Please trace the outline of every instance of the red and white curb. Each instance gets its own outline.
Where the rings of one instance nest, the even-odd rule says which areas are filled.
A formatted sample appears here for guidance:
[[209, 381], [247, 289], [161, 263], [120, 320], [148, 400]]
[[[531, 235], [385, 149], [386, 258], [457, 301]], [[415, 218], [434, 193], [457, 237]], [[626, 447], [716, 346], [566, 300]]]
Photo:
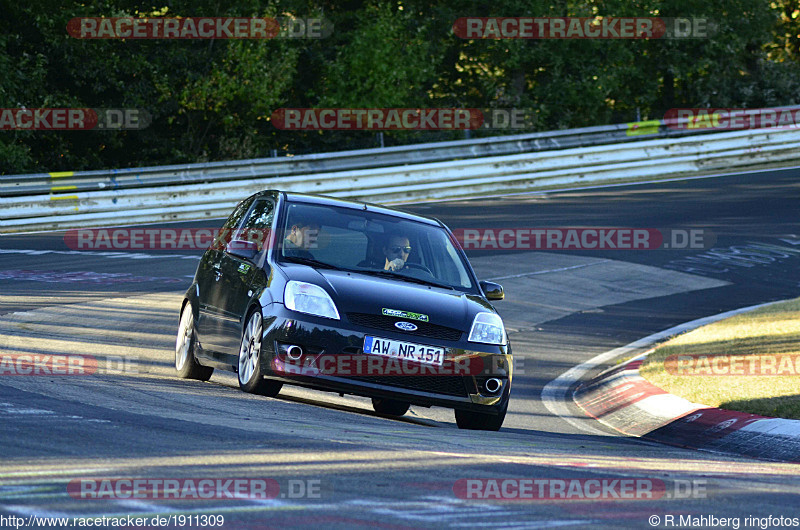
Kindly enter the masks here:
[[639, 368], [649, 351], [578, 386], [588, 372], [619, 357], [642, 351], [667, 338], [708, 324], [771, 304], [759, 304], [688, 322], [649, 336], [623, 347], [606, 352], [572, 368], [546, 385], [542, 392], [543, 403], [550, 411], [581, 430], [600, 435], [607, 435], [575, 419], [567, 404], [569, 396], [590, 416], [621, 433], [667, 444], [721, 453], [740, 455], [779, 461], [800, 462], [800, 421], [774, 418], [714, 408], [694, 403], [669, 393], [647, 381], [639, 375]]
[[639, 375], [639, 369], [647, 353], [605, 373], [578, 388], [573, 397], [576, 403], [589, 415], [620, 432], [652, 441], [720, 453], [742, 455], [771, 460], [800, 462], [800, 421], [767, 417], [746, 413], [715, 408], [697, 404], [671, 394], [652, 384]]

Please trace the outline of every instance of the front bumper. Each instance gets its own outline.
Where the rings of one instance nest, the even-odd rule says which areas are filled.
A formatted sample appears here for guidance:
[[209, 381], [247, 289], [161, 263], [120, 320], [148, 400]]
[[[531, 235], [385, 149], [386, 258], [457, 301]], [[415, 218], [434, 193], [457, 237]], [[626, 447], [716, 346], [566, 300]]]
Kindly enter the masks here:
[[[463, 340], [454, 341], [367, 327], [350, 322], [345, 314], [337, 321], [299, 313], [286, 309], [282, 304], [272, 304], [264, 312], [261, 364], [262, 372], [270, 378], [288, 383], [345, 394], [399, 400], [422, 406], [437, 406], [495, 414], [505, 410], [510, 394], [512, 375], [511, 351], [509, 346], [480, 345]], [[438, 371], [429, 366], [405, 361], [403, 370], [394, 371], [371, 361], [383, 356], [363, 355], [364, 338], [368, 335], [444, 348], [444, 362]], [[292, 360], [285, 354], [290, 345], [299, 346], [303, 353], [301, 360]], [[501, 388], [492, 393], [486, 389], [486, 383], [491, 377], [501, 382]]]

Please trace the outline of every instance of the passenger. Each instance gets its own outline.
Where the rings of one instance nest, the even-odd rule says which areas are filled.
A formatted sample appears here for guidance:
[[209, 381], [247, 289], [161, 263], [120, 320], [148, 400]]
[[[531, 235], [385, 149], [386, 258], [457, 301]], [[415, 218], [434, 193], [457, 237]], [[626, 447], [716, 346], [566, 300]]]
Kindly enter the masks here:
[[313, 254], [307, 249], [315, 247], [320, 228], [320, 224], [312, 220], [298, 220], [296, 219], [284, 241], [283, 248], [283, 255], [289, 257], [308, 258], [313, 259]]

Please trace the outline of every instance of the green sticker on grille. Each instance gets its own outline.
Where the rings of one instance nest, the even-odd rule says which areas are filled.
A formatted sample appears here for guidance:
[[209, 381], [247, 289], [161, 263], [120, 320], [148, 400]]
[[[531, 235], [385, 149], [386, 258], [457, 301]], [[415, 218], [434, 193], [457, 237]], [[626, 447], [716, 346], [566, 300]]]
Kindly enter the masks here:
[[429, 321], [428, 315], [417, 313], [399, 310], [384, 308], [382, 308], [382, 314], [388, 316], [410, 319], [425, 322]]

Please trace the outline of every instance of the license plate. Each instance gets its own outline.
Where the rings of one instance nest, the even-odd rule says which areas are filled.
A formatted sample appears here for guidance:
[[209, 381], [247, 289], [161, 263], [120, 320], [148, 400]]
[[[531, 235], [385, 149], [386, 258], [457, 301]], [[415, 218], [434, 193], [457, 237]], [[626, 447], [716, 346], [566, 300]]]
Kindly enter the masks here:
[[378, 337], [366, 336], [364, 342], [364, 353], [393, 357], [405, 360], [411, 360], [422, 363], [440, 366], [443, 364], [444, 354], [444, 348], [430, 346], [411, 343]]

